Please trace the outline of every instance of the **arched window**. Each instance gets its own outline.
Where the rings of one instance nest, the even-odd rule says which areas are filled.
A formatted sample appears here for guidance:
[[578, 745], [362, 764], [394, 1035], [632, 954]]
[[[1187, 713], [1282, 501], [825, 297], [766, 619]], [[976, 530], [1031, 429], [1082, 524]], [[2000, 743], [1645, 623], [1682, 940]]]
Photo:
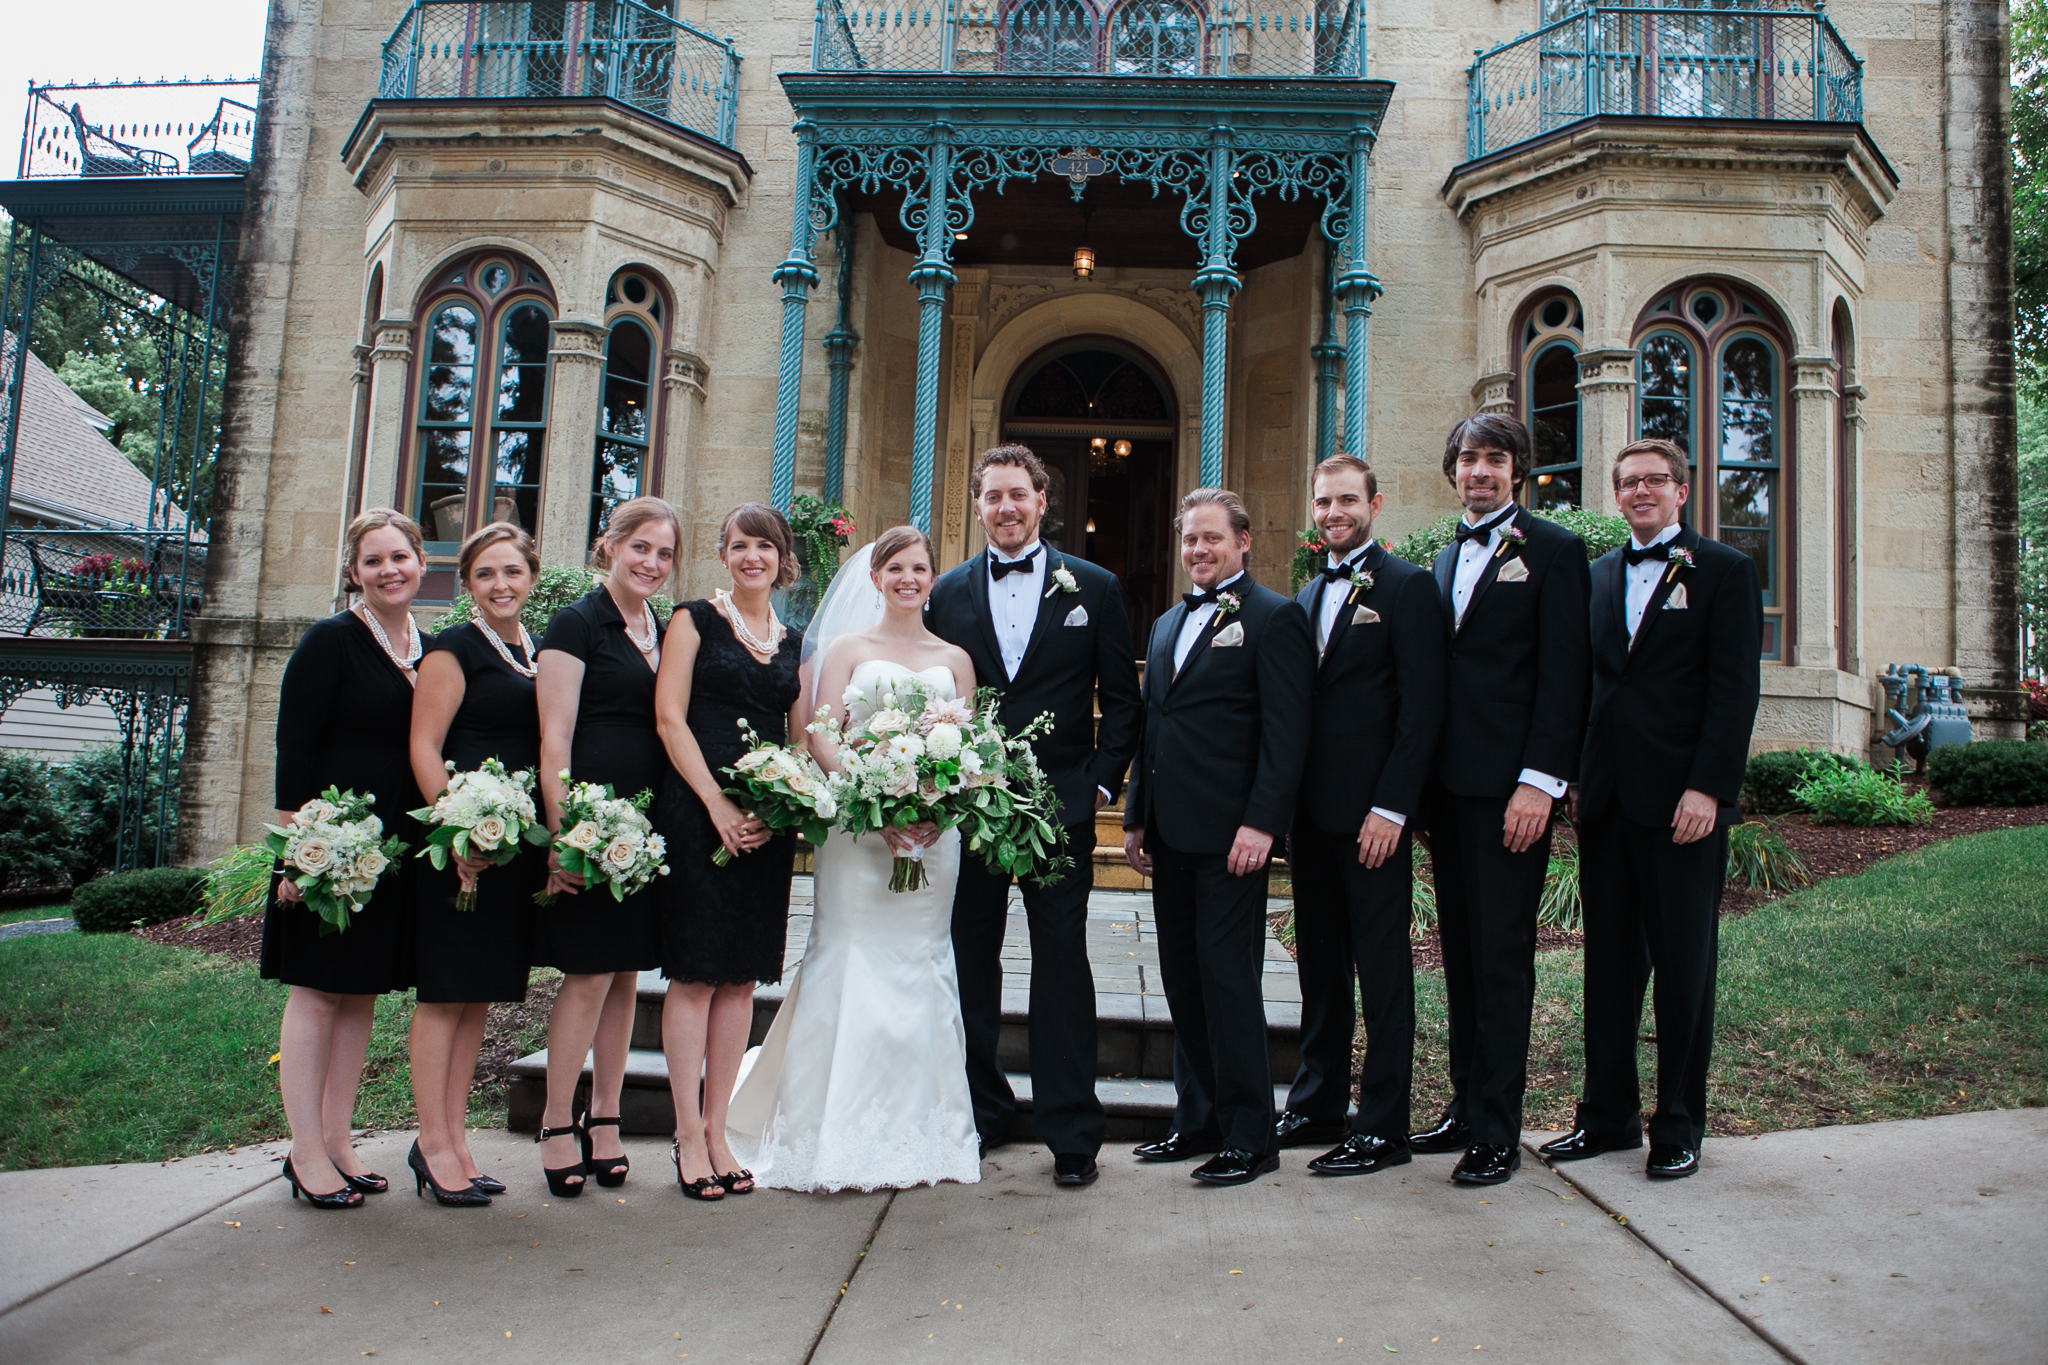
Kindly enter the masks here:
[[423, 301], [419, 395], [408, 474], [413, 514], [427, 533], [429, 556], [451, 557], [466, 534], [493, 520], [510, 520], [531, 532], [536, 530], [546, 451], [547, 396], [553, 299], [545, 278], [531, 263], [491, 250], [441, 268]]
[[1043, 74], [1092, 71], [1096, 65], [1096, 38], [1093, 11], [1080, 0], [1020, 0], [1002, 20], [1000, 34], [1002, 47], [1000, 67], [1014, 74]]
[[1111, 16], [1109, 47], [1112, 73], [1119, 75], [1172, 75], [1191, 76], [1201, 74], [1203, 49], [1200, 20], [1194, 9], [1182, 0], [1126, 0]]
[[662, 333], [664, 310], [660, 291], [638, 272], [621, 271], [611, 280], [606, 296], [606, 319], [609, 326], [603, 391], [599, 410], [592, 481], [589, 538], [596, 540], [616, 506], [648, 491], [657, 418], [653, 386], [654, 360]]
[[1531, 507], [1541, 510], [1583, 505], [1580, 405], [1577, 358], [1583, 335], [1583, 312], [1576, 298], [1566, 291], [1538, 297], [1523, 311], [1516, 338], [1522, 407], [1534, 443], [1534, 467], [1524, 495]]
[[1743, 289], [1716, 281], [1685, 285], [1654, 302], [1637, 325], [1637, 435], [1673, 440], [1689, 453], [1694, 470], [1694, 488], [1684, 516], [1700, 532], [1749, 555], [1757, 566], [1765, 615], [1763, 657], [1785, 658], [1790, 594], [1786, 471], [1790, 460], [1790, 432], [1784, 420], [1789, 335], [1769, 303]]

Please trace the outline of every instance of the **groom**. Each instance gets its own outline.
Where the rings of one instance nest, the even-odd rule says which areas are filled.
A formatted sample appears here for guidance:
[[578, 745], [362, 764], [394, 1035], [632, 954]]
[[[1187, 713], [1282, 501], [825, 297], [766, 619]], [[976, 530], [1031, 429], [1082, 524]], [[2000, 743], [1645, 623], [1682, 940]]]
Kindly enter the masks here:
[[[1130, 629], [1118, 580], [1106, 570], [1040, 543], [1039, 528], [1047, 506], [1048, 471], [1028, 447], [1012, 444], [990, 449], [976, 464], [968, 490], [989, 549], [945, 574], [930, 594], [928, 628], [970, 654], [977, 680], [1003, 691], [1000, 722], [1013, 733], [1048, 711], [1056, 722], [1032, 747], [1060, 800], [1073, 867], [1052, 886], [1023, 885], [1030, 938], [1029, 1056], [1036, 1133], [1055, 1156], [1055, 1185], [1076, 1188], [1094, 1182], [1106, 1118], [1094, 1088], [1097, 1048], [1095, 991], [1086, 949], [1087, 900], [1092, 883], [1093, 813], [1114, 799], [1135, 748], [1141, 705]], [[952, 924], [976, 1125], [985, 1151], [1006, 1143], [1017, 1102], [997, 1058], [1002, 1009], [1002, 950], [1007, 922], [1010, 877], [992, 874], [978, 857], [962, 859]]]

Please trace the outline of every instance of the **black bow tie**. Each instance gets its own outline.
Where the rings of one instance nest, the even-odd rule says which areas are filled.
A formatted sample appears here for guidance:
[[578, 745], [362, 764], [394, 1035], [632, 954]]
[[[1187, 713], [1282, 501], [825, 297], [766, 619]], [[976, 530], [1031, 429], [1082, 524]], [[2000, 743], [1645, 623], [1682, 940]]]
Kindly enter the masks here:
[[1625, 563], [1630, 567], [1636, 566], [1646, 560], [1668, 561], [1670, 542], [1665, 541], [1640, 550], [1631, 542], [1623, 547]]
[[1320, 570], [1323, 582], [1327, 584], [1341, 579], [1348, 580], [1353, 578], [1356, 571], [1356, 566], [1348, 562], [1334, 567], [1326, 566]]
[[1011, 561], [998, 560], [991, 556], [990, 561], [991, 579], [997, 583], [1009, 574], [1015, 572], [1029, 573], [1034, 571], [1036, 558], [1042, 546], [1036, 546], [1022, 558]]
[[1191, 592], [1183, 594], [1183, 601], [1190, 613], [1204, 606], [1214, 604], [1216, 600], [1216, 595], [1199, 592]]
[[1461, 519], [1455, 528], [1455, 543], [1461, 546], [1471, 540], [1488, 538], [1495, 529], [1509, 520], [1513, 514], [1513, 508], [1498, 516], [1476, 526], [1466, 524]]

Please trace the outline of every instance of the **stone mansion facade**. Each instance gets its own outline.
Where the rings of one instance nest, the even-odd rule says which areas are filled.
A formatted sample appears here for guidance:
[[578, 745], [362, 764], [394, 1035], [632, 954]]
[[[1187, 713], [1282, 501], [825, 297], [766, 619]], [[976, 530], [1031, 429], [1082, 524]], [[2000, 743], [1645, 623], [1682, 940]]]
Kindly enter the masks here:
[[1639, 434], [1678, 438], [1696, 462], [1695, 525], [1757, 558], [1768, 624], [1757, 745], [1867, 753], [1885, 726], [1876, 675], [1893, 662], [1957, 667], [1985, 734], [2018, 734], [2005, 6], [1985, 0], [1634, 0], [881, 0], [273, 0], [242, 231], [227, 419], [187, 742], [184, 857], [210, 857], [268, 817], [276, 686], [300, 632], [339, 605], [338, 540], [353, 512], [393, 504], [421, 520], [435, 561], [422, 602], [453, 594], [452, 550], [468, 530], [502, 517], [533, 529], [548, 563], [580, 564], [610, 505], [646, 491], [683, 513], [690, 593], [715, 586], [715, 528], [732, 503], [815, 492], [850, 509], [864, 538], [907, 519], [929, 527], [948, 567], [978, 549], [965, 486], [972, 455], [1004, 438], [1033, 444], [1055, 471], [1050, 539], [1119, 573], [1141, 628], [1180, 591], [1169, 518], [1181, 492], [1207, 481], [1242, 491], [1256, 521], [1255, 572], [1283, 589], [1317, 457], [1347, 449], [1369, 459], [1389, 500], [1377, 534], [1397, 537], [1456, 506], [1439, 468], [1446, 429], [1476, 409], [1520, 415], [1539, 435], [1531, 503], [1608, 512], [1612, 452]]

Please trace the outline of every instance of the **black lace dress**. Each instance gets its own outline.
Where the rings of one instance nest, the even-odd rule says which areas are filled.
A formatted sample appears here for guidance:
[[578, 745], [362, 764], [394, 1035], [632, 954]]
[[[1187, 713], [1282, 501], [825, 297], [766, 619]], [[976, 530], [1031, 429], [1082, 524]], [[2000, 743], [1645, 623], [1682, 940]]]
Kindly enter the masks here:
[[[545, 885], [546, 848], [525, 844], [510, 864], [486, 868], [479, 878], [474, 909], [461, 912], [454, 907], [460, 880], [452, 862], [440, 872], [421, 859], [418, 875], [417, 998], [420, 1003], [521, 1002], [527, 987], [533, 896]], [[486, 758], [496, 757], [509, 772], [538, 770], [539, 727], [535, 682], [515, 672], [481, 634], [486, 627], [471, 622], [442, 632], [429, 649], [449, 652], [463, 666], [466, 691], [443, 744], [443, 756], [461, 772], [477, 769]], [[509, 645], [512, 655], [526, 663], [521, 646]]]
[[423, 805], [408, 758], [413, 685], [352, 611], [313, 624], [303, 637], [282, 675], [276, 736], [276, 802], [280, 809], [292, 812], [330, 787], [374, 797], [373, 811], [387, 835], [396, 834], [410, 847], [380, 879], [369, 903], [337, 934], [301, 902], [277, 902], [274, 895], [265, 916], [260, 963], [261, 977], [334, 994], [373, 994], [403, 990], [414, 982], [415, 853], [423, 844], [423, 830], [405, 813]]
[[[711, 861], [721, 842], [701, 800], [672, 768], [665, 776], [654, 809], [653, 824], [668, 842], [671, 875], [658, 881], [662, 972], [669, 979], [717, 985], [778, 982], [781, 978], [796, 835], [787, 831], [720, 868]], [[691, 685], [688, 724], [709, 769], [722, 782], [731, 780], [721, 771], [737, 762], [748, 748], [737, 721], [745, 718], [763, 739], [786, 743], [788, 712], [798, 698], [801, 638], [787, 631], [772, 660], [764, 663], [744, 647], [712, 603], [699, 600], [684, 605], [700, 636]]]
[[[625, 624], [608, 590], [600, 587], [556, 613], [539, 645], [541, 651], [561, 651], [585, 663], [569, 766], [573, 781], [608, 784], [621, 799], [656, 790], [669, 766], [656, 728], [654, 709], [655, 671], [626, 635]], [[560, 895], [551, 906], [538, 908], [534, 918], [534, 963], [575, 975], [650, 970], [658, 962], [654, 885], [616, 901], [606, 887]], [[657, 641], [664, 628], [656, 622]]]

